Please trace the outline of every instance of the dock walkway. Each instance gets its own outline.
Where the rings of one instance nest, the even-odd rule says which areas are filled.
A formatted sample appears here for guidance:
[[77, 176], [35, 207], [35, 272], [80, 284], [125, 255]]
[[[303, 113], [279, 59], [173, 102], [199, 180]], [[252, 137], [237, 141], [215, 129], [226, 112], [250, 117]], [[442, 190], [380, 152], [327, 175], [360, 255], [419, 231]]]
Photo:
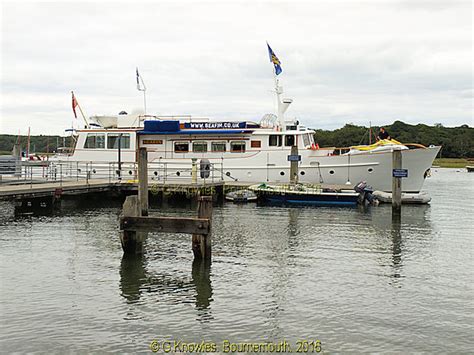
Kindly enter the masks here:
[[[133, 180], [125, 181], [111, 181], [108, 179], [90, 179], [90, 180], [47, 182], [39, 182], [28, 184], [21, 183], [15, 184], [11, 183], [7, 184], [0, 184], [0, 200], [31, 198], [66, 195], [78, 195], [91, 193], [115, 191], [119, 192], [130, 191], [135, 191], [139, 188], [137, 182]], [[225, 182], [197, 182], [195, 183], [182, 181], [178, 182], [157, 183], [153, 181], [149, 181], [149, 192], [161, 191], [174, 192], [196, 192], [204, 189], [223, 188]]]

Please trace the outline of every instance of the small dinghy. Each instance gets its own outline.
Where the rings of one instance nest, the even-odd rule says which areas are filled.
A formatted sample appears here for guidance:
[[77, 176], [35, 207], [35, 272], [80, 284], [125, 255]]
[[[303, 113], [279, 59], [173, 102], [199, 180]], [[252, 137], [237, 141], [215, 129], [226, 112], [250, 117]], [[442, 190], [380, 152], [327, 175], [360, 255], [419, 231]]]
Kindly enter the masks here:
[[264, 202], [294, 205], [328, 206], [356, 206], [358, 202], [359, 193], [349, 190], [332, 190], [322, 189], [321, 186], [310, 186], [301, 184], [289, 185], [270, 185], [263, 183], [263, 184], [250, 186], [249, 189], [255, 192]]
[[228, 200], [237, 203], [242, 203], [256, 201], [257, 199], [257, 195], [253, 192], [249, 190], [244, 189], [244, 190], [233, 191], [226, 194], [225, 196], [226, 200]]
[[[425, 192], [418, 193], [401, 193], [401, 200], [402, 204], [426, 204], [430, 202], [431, 198], [429, 194]], [[373, 194], [380, 202], [387, 203], [392, 203], [392, 193], [380, 191], [374, 191]]]
[[468, 172], [474, 172], [474, 166], [466, 166], [467, 173]]

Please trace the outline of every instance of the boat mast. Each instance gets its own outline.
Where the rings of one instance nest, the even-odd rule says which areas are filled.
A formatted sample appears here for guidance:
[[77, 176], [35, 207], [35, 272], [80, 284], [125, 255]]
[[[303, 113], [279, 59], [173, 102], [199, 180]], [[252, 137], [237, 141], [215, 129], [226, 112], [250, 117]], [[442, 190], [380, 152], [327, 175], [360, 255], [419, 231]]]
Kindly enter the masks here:
[[371, 145], [372, 130], [371, 127], [371, 121], [369, 121], [369, 145]]
[[27, 159], [29, 159], [30, 145], [30, 127], [28, 127], [27, 145], [26, 150], [26, 155]]
[[279, 80], [277, 76], [274, 71], [275, 89], [275, 91], [277, 99], [277, 114], [279, 129], [281, 131], [285, 131], [286, 129], [286, 123], [284, 115], [289, 106], [292, 102], [294, 100], [290, 99], [286, 98], [287, 99], [282, 99], [281, 96], [283, 93], [283, 87], [279, 85]]

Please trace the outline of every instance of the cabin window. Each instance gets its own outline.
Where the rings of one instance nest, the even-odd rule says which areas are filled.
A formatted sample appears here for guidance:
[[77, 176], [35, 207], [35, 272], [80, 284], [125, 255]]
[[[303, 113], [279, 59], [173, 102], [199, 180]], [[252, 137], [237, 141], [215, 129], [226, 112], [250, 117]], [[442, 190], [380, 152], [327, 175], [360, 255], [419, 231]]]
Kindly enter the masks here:
[[84, 148], [89, 149], [104, 149], [105, 147], [105, 134], [103, 133], [88, 133], [84, 146]]
[[231, 152], [241, 153], [245, 152], [245, 141], [231, 141], [230, 144], [230, 148]]
[[207, 142], [193, 142], [193, 152], [207, 152]]
[[259, 140], [252, 140], [251, 143], [251, 148], [261, 148], [261, 141]]
[[269, 146], [282, 146], [282, 136], [280, 135], [270, 135], [269, 138]]
[[212, 142], [211, 145], [211, 151], [214, 152], [225, 152], [226, 150], [226, 142]]
[[294, 146], [295, 144], [295, 136], [293, 135], [286, 135], [285, 138], [285, 146]]
[[189, 152], [189, 143], [187, 142], [175, 142], [174, 145], [174, 151], [177, 153], [185, 153]]
[[121, 133], [123, 134], [117, 133], [109, 133], [107, 136], [107, 149], [118, 149], [119, 139], [120, 134], [121, 136], [120, 141], [120, 145], [121, 149], [129, 149], [130, 147], [130, 134], [128, 133]]
[[310, 141], [309, 134], [304, 134], [302, 135], [303, 141], [303, 143], [305, 147], [309, 146], [311, 145]]

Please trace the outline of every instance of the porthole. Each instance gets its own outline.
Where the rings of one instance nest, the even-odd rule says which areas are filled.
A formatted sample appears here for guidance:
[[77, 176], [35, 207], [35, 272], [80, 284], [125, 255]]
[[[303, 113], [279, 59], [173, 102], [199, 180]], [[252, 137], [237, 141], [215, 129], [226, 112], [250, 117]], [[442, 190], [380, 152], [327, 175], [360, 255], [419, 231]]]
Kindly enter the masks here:
[[282, 170], [280, 173], [281, 176], [284, 176], [285, 174], [284, 170], [283, 172]]
[[154, 171], [154, 175], [157, 176], [158, 174], [158, 172], [156, 171]]
[[128, 173], [130, 174], [128, 175], [130, 175], [134, 174], [133, 173], [130, 169]]
[[95, 174], [96, 173], [96, 169], [94, 169], [91, 171]]
[[180, 176], [181, 175], [179, 171], [177, 171], [176, 174], [178, 176]]
[[368, 168], [368, 172], [371, 173], [373, 172], [373, 168]]
[[79, 174], [81, 173], [81, 169], [80, 168], [78, 169], [77, 170]]
[[330, 170], [329, 173], [329, 174], [333, 175], [335, 173], [334, 170]]
[[224, 173], [227, 175], [225, 176], [230, 176], [232, 174], [229, 172]]
[[299, 173], [303, 176], [306, 174], [304, 173], [306, 172], [302, 171]]

